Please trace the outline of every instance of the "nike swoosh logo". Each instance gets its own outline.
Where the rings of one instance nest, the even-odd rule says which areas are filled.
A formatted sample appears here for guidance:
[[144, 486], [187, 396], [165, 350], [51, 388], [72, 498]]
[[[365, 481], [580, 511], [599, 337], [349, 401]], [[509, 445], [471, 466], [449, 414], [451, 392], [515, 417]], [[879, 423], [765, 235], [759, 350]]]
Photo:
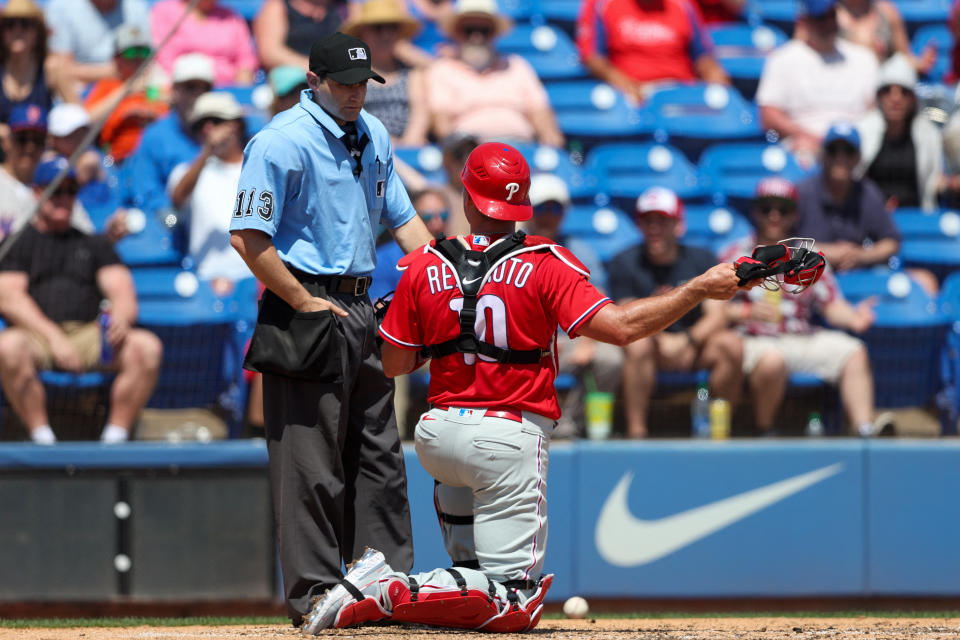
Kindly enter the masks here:
[[838, 463], [656, 520], [639, 519], [631, 514], [627, 502], [628, 491], [633, 478], [633, 472], [625, 473], [603, 505], [595, 530], [595, 539], [598, 552], [608, 563], [620, 567], [632, 567], [650, 563], [672, 553], [836, 474], [842, 470], [844, 464]]
[[465, 279], [463, 280], [463, 284], [471, 284], [475, 282], [476, 282], [482, 278], [482, 275], [481, 277], [477, 277], [469, 280]]

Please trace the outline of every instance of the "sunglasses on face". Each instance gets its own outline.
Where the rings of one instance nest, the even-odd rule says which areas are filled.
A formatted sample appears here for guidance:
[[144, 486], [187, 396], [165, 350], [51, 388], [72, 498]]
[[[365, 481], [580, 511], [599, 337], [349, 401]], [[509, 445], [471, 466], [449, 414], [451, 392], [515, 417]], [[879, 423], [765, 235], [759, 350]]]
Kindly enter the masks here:
[[428, 221], [434, 218], [440, 218], [441, 221], [447, 221], [449, 217], [449, 210], [442, 210], [440, 211], [424, 211], [419, 213], [421, 217], [424, 221]]
[[37, 21], [27, 18], [11, 18], [2, 21], [2, 28], [12, 30], [19, 28], [22, 29], [28, 29], [37, 24]]
[[854, 157], [858, 154], [858, 150], [848, 143], [840, 141], [829, 143], [825, 148], [825, 154], [830, 157], [844, 156], [850, 158]]
[[31, 143], [38, 146], [44, 146], [46, 141], [46, 133], [34, 130], [13, 131], [11, 135], [13, 142], [21, 146], [24, 146]]
[[151, 52], [151, 48], [145, 46], [129, 47], [120, 52], [120, 57], [127, 60], [144, 59], [150, 56]]
[[900, 93], [907, 97], [912, 97], [915, 95], [913, 90], [908, 88], [897, 85], [888, 85], [881, 88], [877, 93], [881, 96], [885, 96], [890, 94], [895, 86], [899, 89]]
[[65, 182], [60, 184], [56, 190], [52, 192], [51, 197], [61, 197], [65, 196], [70, 197], [75, 197], [79, 191], [79, 186], [73, 182]]
[[381, 23], [377, 24], [371, 25], [371, 29], [375, 32], [382, 34], [391, 34], [395, 33], [399, 31], [399, 23]]
[[469, 38], [476, 34], [486, 38], [492, 37], [495, 28], [491, 25], [483, 25], [478, 24], [474, 25], [464, 25], [459, 29], [465, 37]]
[[782, 199], [770, 199], [757, 202], [755, 209], [762, 215], [767, 217], [774, 211], [778, 212], [782, 215], [788, 215], [793, 214], [796, 210], [796, 203], [790, 200]]

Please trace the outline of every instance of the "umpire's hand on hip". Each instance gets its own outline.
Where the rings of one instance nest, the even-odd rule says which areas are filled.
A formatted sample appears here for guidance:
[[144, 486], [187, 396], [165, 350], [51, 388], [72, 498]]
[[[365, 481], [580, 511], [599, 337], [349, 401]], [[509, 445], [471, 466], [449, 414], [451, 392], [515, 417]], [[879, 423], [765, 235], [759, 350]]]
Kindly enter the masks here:
[[326, 310], [331, 310], [335, 315], [346, 318], [349, 314], [331, 301], [323, 298], [315, 297], [310, 297], [305, 300], [305, 302], [298, 306], [297, 311], [302, 312], [312, 312]]

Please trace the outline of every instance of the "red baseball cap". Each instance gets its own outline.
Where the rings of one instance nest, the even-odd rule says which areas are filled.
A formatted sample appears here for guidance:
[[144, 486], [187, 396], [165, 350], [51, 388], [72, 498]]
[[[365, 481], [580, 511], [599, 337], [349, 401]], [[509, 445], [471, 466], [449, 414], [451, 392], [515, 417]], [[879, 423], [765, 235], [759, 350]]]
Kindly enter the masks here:
[[796, 202], [797, 198], [797, 190], [795, 185], [790, 181], [781, 177], [768, 177], [761, 180], [757, 185], [755, 193], [755, 199], [770, 198], [779, 198]]
[[468, 156], [461, 173], [461, 180], [465, 189], [480, 212], [489, 217], [500, 220], [522, 221], [529, 220], [532, 216], [532, 208], [528, 193], [531, 181], [529, 166], [521, 153], [516, 149], [504, 143], [491, 142], [479, 145]]
[[636, 202], [636, 216], [642, 216], [651, 213], [656, 213], [684, 223], [684, 211], [682, 202], [673, 190], [663, 187], [655, 186], [647, 189], [640, 195]]

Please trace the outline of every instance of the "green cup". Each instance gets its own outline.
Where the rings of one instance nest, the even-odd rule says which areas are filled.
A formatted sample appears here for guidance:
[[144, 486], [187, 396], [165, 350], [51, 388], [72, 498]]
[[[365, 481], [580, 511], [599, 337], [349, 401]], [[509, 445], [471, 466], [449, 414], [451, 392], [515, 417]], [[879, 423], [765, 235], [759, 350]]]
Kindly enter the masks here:
[[612, 429], [614, 400], [614, 394], [605, 392], [588, 392], [585, 397], [586, 419], [586, 430], [588, 438], [594, 440], [603, 440], [609, 438]]

